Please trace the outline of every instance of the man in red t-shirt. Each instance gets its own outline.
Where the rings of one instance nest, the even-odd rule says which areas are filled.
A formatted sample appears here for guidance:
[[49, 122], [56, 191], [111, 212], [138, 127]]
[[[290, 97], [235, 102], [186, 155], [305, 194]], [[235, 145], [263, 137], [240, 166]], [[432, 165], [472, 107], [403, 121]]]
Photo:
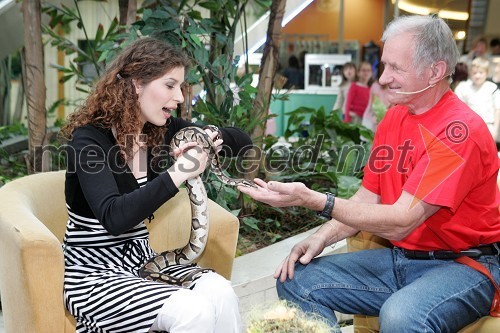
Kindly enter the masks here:
[[[397, 18], [388, 26], [382, 38], [384, 45], [382, 60], [384, 71], [378, 82], [387, 86], [388, 99], [394, 107], [390, 109], [378, 128], [362, 185], [355, 195], [348, 200], [310, 190], [304, 184], [256, 181], [260, 188], [245, 188], [240, 186], [240, 190], [256, 199], [274, 206], [302, 206], [316, 210], [329, 221], [305, 240], [297, 244], [276, 271], [278, 295], [300, 306], [304, 311], [318, 314], [333, 326], [338, 322], [333, 311], [379, 316], [381, 332], [455, 332], [489, 312], [495, 292], [494, 286], [483, 273], [453, 260], [461, 256], [468, 256], [488, 270], [495, 281], [500, 282], [499, 263], [500, 221], [499, 209], [500, 197], [497, 182], [499, 164], [495, 145], [483, 120], [456, 97], [450, 89], [448, 80], [455, 67], [459, 54], [450, 29], [442, 19], [432, 16], [408, 16]], [[363, 251], [315, 258], [325, 247], [355, 234], [362, 229], [391, 241], [395, 248]]]

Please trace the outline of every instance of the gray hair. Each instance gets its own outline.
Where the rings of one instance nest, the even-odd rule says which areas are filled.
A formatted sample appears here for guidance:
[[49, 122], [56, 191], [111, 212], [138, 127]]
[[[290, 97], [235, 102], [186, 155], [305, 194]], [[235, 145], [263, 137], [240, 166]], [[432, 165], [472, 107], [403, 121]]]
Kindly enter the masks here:
[[412, 60], [419, 76], [425, 67], [427, 67], [438, 61], [445, 61], [447, 68], [445, 75], [451, 75], [454, 71], [460, 55], [460, 53], [454, 40], [452, 32], [444, 20], [436, 16], [402, 16], [395, 19], [388, 25], [382, 37], [382, 43], [402, 33], [412, 33], [415, 46], [415, 52]]

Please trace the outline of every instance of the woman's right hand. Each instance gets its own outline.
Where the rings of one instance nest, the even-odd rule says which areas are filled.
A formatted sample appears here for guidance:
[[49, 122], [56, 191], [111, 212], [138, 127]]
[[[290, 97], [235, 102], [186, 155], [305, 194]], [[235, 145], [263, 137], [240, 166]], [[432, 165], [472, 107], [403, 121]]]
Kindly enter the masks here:
[[188, 179], [196, 177], [204, 171], [207, 165], [208, 159], [208, 154], [204, 151], [202, 147], [195, 142], [190, 142], [181, 145], [172, 152], [176, 160], [174, 164], [168, 169], [168, 171], [173, 181], [177, 187]]

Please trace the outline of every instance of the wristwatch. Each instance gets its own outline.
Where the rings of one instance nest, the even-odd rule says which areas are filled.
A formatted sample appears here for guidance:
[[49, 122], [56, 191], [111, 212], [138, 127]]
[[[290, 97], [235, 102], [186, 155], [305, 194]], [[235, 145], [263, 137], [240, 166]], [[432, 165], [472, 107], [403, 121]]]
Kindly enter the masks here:
[[317, 212], [318, 216], [330, 220], [332, 217], [332, 213], [334, 206], [335, 202], [335, 198], [334, 194], [330, 193], [331, 192], [326, 192], [327, 198], [326, 203], [324, 208], [320, 213], [319, 211]]

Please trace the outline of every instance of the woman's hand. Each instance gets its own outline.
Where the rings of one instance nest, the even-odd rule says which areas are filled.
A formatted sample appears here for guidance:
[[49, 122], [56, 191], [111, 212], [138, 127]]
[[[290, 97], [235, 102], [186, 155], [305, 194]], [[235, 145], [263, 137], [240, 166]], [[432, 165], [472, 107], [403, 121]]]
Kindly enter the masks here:
[[238, 186], [238, 189], [242, 192], [250, 196], [254, 199], [275, 207], [303, 206], [308, 208], [307, 203], [312, 199], [313, 193], [302, 183], [297, 182], [289, 183], [283, 183], [275, 181], [266, 182], [260, 179], [253, 179], [257, 186], [258, 187]]
[[168, 170], [169, 173], [174, 183], [178, 187], [188, 179], [196, 177], [204, 171], [207, 165], [208, 159], [208, 154], [195, 142], [190, 142], [186, 143], [183, 143], [176, 149], [172, 153], [176, 161]]
[[216, 139], [219, 135], [219, 132], [214, 130], [211, 129], [213, 128], [208, 127], [203, 129], [205, 130], [205, 131], [209, 136], [212, 140], [216, 149], [216, 153], [219, 153], [222, 148], [223, 139], [222, 138]]
[[325, 239], [319, 234], [315, 233], [310, 236], [304, 240], [296, 244], [292, 249], [290, 253], [283, 261], [276, 270], [274, 274], [274, 278], [278, 279], [279, 278], [281, 282], [285, 282], [286, 279], [292, 279], [294, 275], [294, 268], [297, 261], [306, 266], [313, 258], [317, 256], [322, 252], [325, 247]]

